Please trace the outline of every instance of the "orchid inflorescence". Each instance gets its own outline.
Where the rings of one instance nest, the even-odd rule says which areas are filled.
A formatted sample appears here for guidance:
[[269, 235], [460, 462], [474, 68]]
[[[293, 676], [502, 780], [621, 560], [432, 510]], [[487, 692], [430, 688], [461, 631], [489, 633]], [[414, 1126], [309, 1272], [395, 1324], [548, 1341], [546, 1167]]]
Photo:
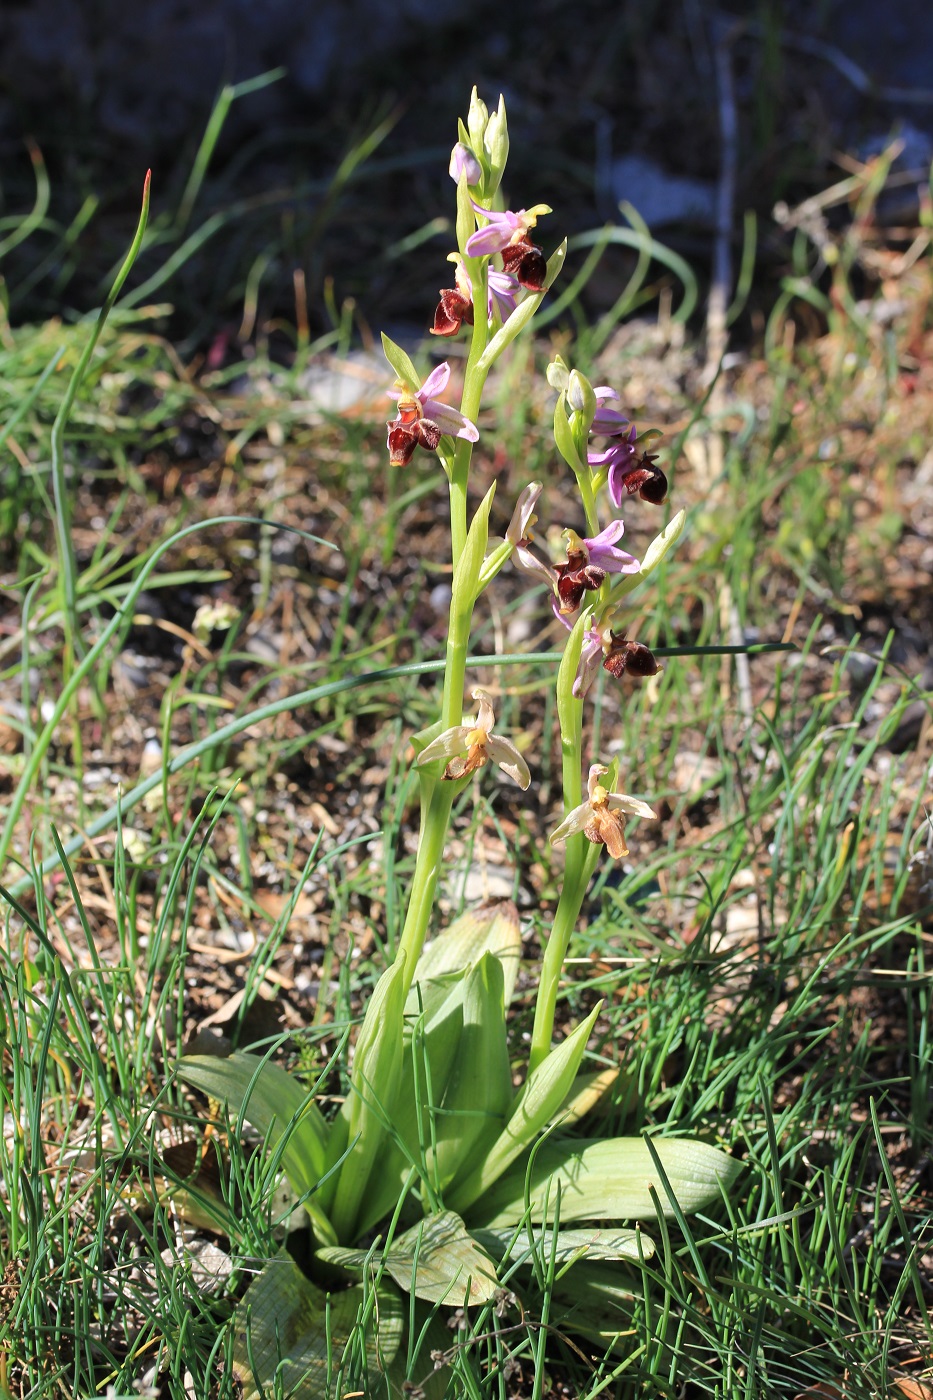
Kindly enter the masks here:
[[[521, 492], [504, 540], [490, 544], [486, 536], [481, 563], [473, 557], [473, 576], [457, 578], [467, 540], [465, 491], [472, 444], [480, 438], [475, 420], [485, 378], [492, 363], [531, 315], [559, 269], [562, 250], [549, 262], [532, 236], [539, 220], [553, 211], [543, 203], [516, 210], [494, 208], [509, 143], [503, 102], [491, 116], [474, 91], [469, 116], [452, 151], [448, 170], [458, 189], [457, 249], [449, 254], [456, 286], [442, 289], [430, 333], [452, 339], [467, 330], [470, 343], [461, 409], [453, 409], [439, 398], [450, 382], [450, 364], [440, 364], [421, 385], [403, 351], [386, 340], [386, 354], [399, 375], [391, 394], [398, 404], [397, 416], [387, 424], [391, 465], [406, 466], [417, 447], [438, 452], [450, 479], [455, 573], [454, 612], [467, 619], [466, 636], [460, 627], [455, 644], [465, 649], [469, 619], [477, 597], [507, 561], [549, 589], [554, 615], [568, 631], [574, 662], [567, 704], [582, 702], [601, 669], [616, 678], [644, 679], [661, 670], [647, 645], [629, 638], [620, 616], [622, 595], [646, 577], [646, 566], [620, 546], [625, 524], [617, 515], [600, 525], [597, 506], [604, 492], [610, 509], [617, 512], [630, 496], [658, 506], [667, 498], [667, 479], [649, 448], [659, 434], [653, 430], [640, 434], [619, 406], [619, 394], [608, 385], [596, 386], [558, 355], [548, 369], [548, 381], [559, 394], [554, 418], [556, 446], [578, 479], [586, 529], [564, 528], [566, 558], [554, 563], [533, 539], [542, 482], [532, 482]], [[510, 741], [492, 733], [492, 704], [484, 692], [474, 691], [481, 710], [473, 726], [461, 723], [459, 702], [444, 687], [446, 727], [422, 747], [417, 762], [424, 771], [443, 757], [442, 781], [459, 782], [493, 759], [524, 788], [529, 783], [527, 766]], [[560, 840], [579, 831], [614, 856], [627, 854], [624, 841], [597, 800], [590, 820], [567, 827], [572, 812], [557, 829]], [[653, 816], [643, 802], [613, 794], [609, 812]], [[654, 544], [654, 568], [679, 532], [682, 516]], [[462, 670], [448, 665], [447, 683], [462, 684]], [[573, 783], [564, 797], [576, 796]]]
[[504, 102], [490, 113], [474, 91], [468, 119], [460, 123], [448, 170], [457, 187], [456, 249], [449, 253], [455, 285], [441, 290], [430, 332], [440, 338], [467, 337], [460, 408], [444, 402], [452, 372], [445, 361], [422, 382], [406, 352], [383, 335], [384, 351], [397, 377], [391, 395], [397, 402], [397, 416], [386, 424], [390, 465], [408, 465], [417, 447], [437, 453], [447, 477], [450, 493], [453, 582], [440, 721], [414, 739], [422, 797], [421, 835], [411, 898], [400, 945], [412, 969], [420, 953], [438, 880], [453, 798], [482, 768], [495, 764], [525, 790], [532, 776], [518, 745], [495, 729], [491, 696], [481, 689], [472, 692], [480, 707], [474, 720], [463, 719], [463, 698], [473, 612], [476, 602], [507, 562], [548, 592], [554, 616], [566, 631], [557, 684], [557, 709], [561, 732], [565, 815], [551, 834], [552, 844], [566, 843], [565, 878], [544, 960], [532, 1041], [532, 1066], [548, 1054], [558, 977], [596, 860], [603, 850], [616, 860], [626, 857], [625, 819], [655, 817], [641, 798], [616, 791], [618, 763], [607, 767], [594, 755], [584, 795], [583, 703], [600, 673], [638, 683], [661, 670], [650, 649], [634, 637], [623, 607], [624, 599], [656, 569], [683, 529], [682, 511], [648, 545], [641, 561], [621, 545], [626, 531], [619, 511], [632, 498], [656, 507], [667, 499], [668, 482], [652, 450], [658, 431], [639, 431], [624, 412], [616, 389], [592, 382], [558, 354], [547, 368], [547, 381], [556, 392], [553, 441], [577, 480], [581, 520], [563, 524], [564, 558], [554, 561], [535, 533], [545, 487], [541, 481], [529, 482], [520, 493], [503, 539], [489, 537], [489, 517], [495, 483], [470, 518], [468, 495], [471, 459], [486, 379], [493, 364], [528, 324], [562, 266], [566, 243], [547, 256], [535, 240], [539, 221], [552, 212], [542, 203], [515, 210], [501, 208], [500, 186], [509, 148]]

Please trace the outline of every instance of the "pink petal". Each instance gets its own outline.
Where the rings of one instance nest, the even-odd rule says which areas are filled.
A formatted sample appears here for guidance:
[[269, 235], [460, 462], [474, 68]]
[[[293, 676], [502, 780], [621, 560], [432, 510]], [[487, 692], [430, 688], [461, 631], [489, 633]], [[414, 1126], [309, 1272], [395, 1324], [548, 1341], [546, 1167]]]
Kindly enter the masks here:
[[490, 256], [503, 250], [511, 242], [512, 232], [509, 228], [491, 224], [475, 232], [468, 238], [465, 247], [466, 254], [472, 257]]
[[446, 388], [450, 375], [450, 363], [445, 362], [435, 367], [424, 382], [417, 396], [426, 408], [426, 400], [432, 399], [434, 395], [441, 392]]
[[422, 401], [425, 417], [436, 423], [443, 433], [475, 442], [479, 437], [478, 428], [458, 410], [438, 400], [428, 398]]

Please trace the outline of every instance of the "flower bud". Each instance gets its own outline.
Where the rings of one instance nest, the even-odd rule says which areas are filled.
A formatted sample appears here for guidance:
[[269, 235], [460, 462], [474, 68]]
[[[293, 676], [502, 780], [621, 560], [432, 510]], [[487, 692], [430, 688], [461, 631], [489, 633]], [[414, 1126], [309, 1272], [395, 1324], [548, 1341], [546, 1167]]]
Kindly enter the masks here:
[[463, 142], [458, 142], [452, 149], [449, 166], [449, 173], [454, 182], [459, 184], [460, 177], [465, 171], [467, 184], [470, 188], [478, 186], [482, 178], [482, 171], [479, 163], [472, 151]]
[[475, 85], [472, 92], [467, 124], [472, 143], [475, 149], [481, 149], [488, 119], [488, 111], [485, 104], [479, 98]]
[[554, 361], [549, 364], [546, 371], [547, 383], [558, 392], [567, 390], [569, 385], [569, 368], [561, 356], [557, 355]]
[[491, 192], [497, 189], [506, 165], [509, 151], [509, 140], [504, 98], [500, 93], [498, 109], [488, 119], [483, 139], [484, 147], [489, 163], [491, 179]]
[[586, 376], [582, 375], [577, 369], [570, 372], [567, 393], [567, 402], [573, 412], [583, 414], [588, 424], [592, 422], [596, 412], [597, 400], [595, 392], [592, 385]]

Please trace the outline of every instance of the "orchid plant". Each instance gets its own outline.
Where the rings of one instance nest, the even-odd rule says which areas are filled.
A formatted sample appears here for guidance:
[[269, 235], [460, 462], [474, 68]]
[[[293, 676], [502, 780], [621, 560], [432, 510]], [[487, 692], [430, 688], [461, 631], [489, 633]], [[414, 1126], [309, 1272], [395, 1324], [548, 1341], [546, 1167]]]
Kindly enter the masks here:
[[[652, 1241], [630, 1222], [702, 1207], [717, 1198], [736, 1172], [734, 1160], [711, 1145], [676, 1138], [586, 1138], [575, 1128], [617, 1077], [615, 1070], [585, 1071], [585, 1054], [600, 1007], [555, 1042], [554, 1026], [560, 976], [596, 863], [626, 856], [626, 819], [656, 816], [644, 799], [618, 791], [618, 765], [584, 754], [584, 707], [599, 670], [640, 680], [660, 670], [649, 648], [626, 637], [623, 601], [652, 574], [683, 531], [684, 512], [673, 517], [638, 560], [622, 548], [621, 505], [633, 497], [653, 508], [667, 499], [667, 480], [649, 451], [654, 432], [637, 433], [611, 387], [595, 386], [558, 356], [550, 366], [556, 450], [577, 481], [581, 519], [564, 530], [566, 558], [554, 563], [533, 537], [544, 486], [532, 481], [520, 492], [503, 540], [489, 538], [494, 485], [472, 512], [469, 495], [471, 460], [487, 376], [518, 334], [526, 330], [564, 262], [565, 243], [547, 258], [531, 236], [550, 209], [542, 204], [512, 212], [497, 207], [509, 146], [504, 101], [491, 114], [475, 92], [449, 163], [457, 191], [455, 287], [441, 290], [431, 333], [445, 339], [467, 333], [460, 407], [449, 405], [450, 367], [439, 363], [423, 381], [403, 348], [382, 337], [395, 379], [387, 440], [390, 464], [404, 468], [418, 449], [435, 454], [448, 485], [453, 576], [444, 674], [437, 723], [412, 738], [422, 801], [418, 851], [397, 953], [372, 992], [353, 1050], [349, 1093], [331, 1122], [293, 1078], [266, 1056], [187, 1057], [179, 1075], [264, 1133], [314, 1239], [310, 1278], [284, 1250], [250, 1287], [237, 1315], [236, 1363], [246, 1396], [259, 1395], [273, 1373], [286, 1394], [333, 1396], [343, 1341], [367, 1333], [355, 1363], [374, 1395], [405, 1378], [414, 1334], [439, 1308], [491, 1304], [505, 1279], [532, 1313], [540, 1296], [542, 1253], [561, 1262], [561, 1280], [548, 1297], [550, 1317], [606, 1346], [625, 1350], [623, 1261], [650, 1257]], [[535, 778], [517, 744], [497, 729], [492, 695], [473, 687], [476, 713], [463, 717], [472, 621], [477, 600], [509, 563], [545, 588], [565, 642], [556, 680], [565, 809], [549, 840], [564, 849], [564, 876], [538, 979], [530, 1047], [510, 1047], [507, 1019], [521, 948], [517, 917], [510, 906], [467, 914], [429, 942], [454, 799], [493, 764], [526, 791]], [[442, 1368], [426, 1389], [443, 1392]]]

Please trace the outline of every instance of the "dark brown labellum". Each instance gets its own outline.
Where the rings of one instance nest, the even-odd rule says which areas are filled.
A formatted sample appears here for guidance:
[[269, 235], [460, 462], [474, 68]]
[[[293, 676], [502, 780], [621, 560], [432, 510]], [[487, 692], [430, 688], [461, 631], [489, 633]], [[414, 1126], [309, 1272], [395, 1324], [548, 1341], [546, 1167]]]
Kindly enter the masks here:
[[650, 650], [643, 644], [628, 640], [623, 636], [617, 636], [614, 632], [610, 634], [610, 646], [603, 662], [603, 668], [618, 679], [625, 673], [640, 678], [654, 676], [661, 669]]
[[[579, 606], [586, 591], [595, 591], [600, 587], [606, 576], [604, 571], [590, 564], [574, 567], [572, 563], [556, 566], [558, 595], [560, 600], [562, 612], [573, 612]], [[583, 557], [575, 552], [576, 559]]]
[[538, 292], [543, 289], [546, 277], [546, 263], [541, 248], [526, 239], [509, 244], [502, 252], [503, 267], [506, 272], [515, 276], [521, 286], [533, 292]]
[[400, 466], [407, 465], [413, 455], [418, 438], [416, 425], [401, 424], [397, 420], [386, 424], [389, 430], [387, 439], [391, 465]]
[[435, 312], [434, 324], [430, 333], [440, 336], [448, 337], [456, 335], [460, 331], [463, 321], [472, 326], [474, 318], [472, 302], [461, 294], [458, 289], [441, 289], [440, 294], [441, 299]]

